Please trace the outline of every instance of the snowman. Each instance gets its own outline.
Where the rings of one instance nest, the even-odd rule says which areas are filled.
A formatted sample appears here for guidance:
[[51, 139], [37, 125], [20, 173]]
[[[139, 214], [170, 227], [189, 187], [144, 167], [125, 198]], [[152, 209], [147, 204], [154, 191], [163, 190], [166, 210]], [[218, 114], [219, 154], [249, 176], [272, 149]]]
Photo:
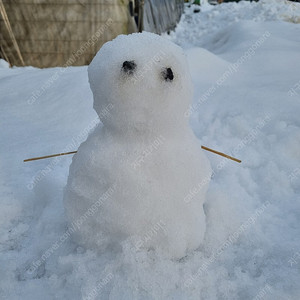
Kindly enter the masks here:
[[[180, 47], [157, 35], [145, 32], [119, 36], [102, 47], [88, 67], [89, 80], [94, 99], [94, 108], [102, 122], [79, 148], [77, 153], [73, 158], [64, 195], [65, 210], [78, 243], [86, 247], [103, 250], [116, 249], [126, 240], [133, 241], [138, 249], [154, 250], [170, 258], [180, 258], [199, 247], [203, 241], [206, 226], [203, 205], [211, 174], [211, 168], [208, 160], [203, 152], [199, 141], [194, 135], [184, 114], [192, 100], [192, 84], [185, 55]], [[197, 191], [189, 201], [185, 201], [186, 197], [198, 187]]]

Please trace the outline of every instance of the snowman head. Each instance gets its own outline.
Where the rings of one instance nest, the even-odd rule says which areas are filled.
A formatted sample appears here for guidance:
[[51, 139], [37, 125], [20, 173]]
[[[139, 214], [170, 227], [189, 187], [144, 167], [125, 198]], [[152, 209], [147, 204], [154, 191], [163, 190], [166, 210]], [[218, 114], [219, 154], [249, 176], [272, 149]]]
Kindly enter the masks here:
[[144, 133], [145, 131], [158, 132], [176, 132], [182, 125], [188, 124], [184, 114], [190, 103], [192, 95], [192, 84], [185, 56], [181, 48], [168, 40], [155, 34], [145, 32], [128, 35], [121, 35], [112, 41], [104, 44], [91, 63], [88, 68], [89, 81], [94, 97], [94, 107], [104, 125], [112, 130]]

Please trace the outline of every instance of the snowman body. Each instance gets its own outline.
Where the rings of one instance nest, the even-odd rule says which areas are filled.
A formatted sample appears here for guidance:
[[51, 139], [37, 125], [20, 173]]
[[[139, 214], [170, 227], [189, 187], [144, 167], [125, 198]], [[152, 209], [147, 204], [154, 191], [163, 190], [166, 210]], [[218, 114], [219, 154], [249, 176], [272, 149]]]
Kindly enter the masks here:
[[98, 127], [79, 148], [72, 162], [64, 199], [67, 216], [76, 229], [75, 235], [79, 242], [89, 247], [105, 248], [117, 246], [126, 239], [132, 239], [137, 248], [156, 249], [173, 258], [183, 257], [189, 250], [193, 250], [200, 246], [205, 232], [205, 219], [203, 205], [211, 173], [210, 164], [201, 149], [201, 145], [193, 133], [184, 114], [192, 99], [192, 84], [183, 52], [178, 46], [156, 35], [148, 33], [142, 33], [128, 36], [121, 36], [103, 46], [89, 66], [89, 78], [94, 97], [94, 107], [104, 125]]

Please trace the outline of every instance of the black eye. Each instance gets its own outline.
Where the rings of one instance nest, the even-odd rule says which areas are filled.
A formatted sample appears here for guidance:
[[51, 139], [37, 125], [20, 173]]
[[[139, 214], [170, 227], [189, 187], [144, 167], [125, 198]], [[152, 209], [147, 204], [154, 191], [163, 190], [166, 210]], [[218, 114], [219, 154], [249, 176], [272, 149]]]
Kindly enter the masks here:
[[136, 63], [133, 61], [125, 61], [124, 63], [123, 61], [122, 69], [125, 73], [129, 74], [133, 74], [134, 71], [136, 67]]
[[167, 69], [163, 70], [162, 74], [164, 79], [167, 81], [172, 81], [174, 79], [174, 75], [172, 69], [170, 68], [165, 68]]

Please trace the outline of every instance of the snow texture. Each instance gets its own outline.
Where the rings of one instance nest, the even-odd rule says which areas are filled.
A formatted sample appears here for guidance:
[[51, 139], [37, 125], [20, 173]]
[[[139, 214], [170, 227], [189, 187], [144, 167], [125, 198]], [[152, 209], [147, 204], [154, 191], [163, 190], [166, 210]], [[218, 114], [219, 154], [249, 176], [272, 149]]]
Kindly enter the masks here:
[[[134, 243], [123, 241], [118, 251], [101, 251], [80, 246], [72, 239], [63, 205], [63, 189], [66, 184], [72, 157], [67, 156], [23, 164], [24, 158], [76, 150], [95, 126], [103, 127], [93, 107], [93, 96], [88, 82], [87, 67], [78, 67], [45, 69], [27, 68], [0, 68], [0, 95], [1, 99], [0, 122], [1, 129], [0, 166], [0, 267], [0, 299], [107, 299], [111, 300], [152, 299], [198, 300], [241, 299], [270, 300], [277, 299], [298, 300], [300, 296], [300, 197], [300, 122], [299, 118], [300, 106], [300, 25], [296, 23], [298, 3], [271, 1], [228, 3], [213, 7], [208, 6], [196, 15], [188, 7], [175, 32], [167, 37], [185, 49], [194, 87], [193, 102], [184, 113], [202, 144], [240, 158], [242, 165], [206, 152], [212, 167], [212, 177], [205, 202], [206, 228], [203, 245], [180, 260], [166, 258], [155, 251], [137, 247]], [[141, 242], [146, 243], [163, 232], [164, 225], [159, 221], [147, 230]], [[197, 199], [197, 191], [202, 187], [200, 182], [187, 196], [186, 201], [190, 203]], [[111, 106], [101, 113], [103, 119]], [[149, 153], [144, 162], [150, 161], [152, 157]]]
[[[186, 255], [188, 250], [194, 250], [199, 247], [204, 237], [205, 229], [205, 220], [203, 205], [211, 174], [210, 164], [201, 148], [201, 144], [189, 127], [188, 120], [184, 115], [192, 101], [192, 84], [187, 62], [181, 48], [169, 41], [157, 35], [145, 32], [128, 35], [122, 35], [104, 45], [93, 60], [88, 69], [89, 79], [94, 97], [94, 106], [104, 126], [96, 129], [80, 147], [72, 162], [65, 194], [66, 212], [73, 228], [80, 225], [76, 233], [81, 244], [93, 248], [110, 249], [130, 238], [137, 248], [154, 249], [162, 250], [167, 257], [180, 258]], [[199, 183], [203, 184], [194, 202], [185, 197]], [[146, 240], [147, 233], [152, 227], [156, 229], [160, 225], [158, 232], [153, 237]]]
[[0, 59], [0, 68], [9, 68], [9, 63], [2, 59]]

